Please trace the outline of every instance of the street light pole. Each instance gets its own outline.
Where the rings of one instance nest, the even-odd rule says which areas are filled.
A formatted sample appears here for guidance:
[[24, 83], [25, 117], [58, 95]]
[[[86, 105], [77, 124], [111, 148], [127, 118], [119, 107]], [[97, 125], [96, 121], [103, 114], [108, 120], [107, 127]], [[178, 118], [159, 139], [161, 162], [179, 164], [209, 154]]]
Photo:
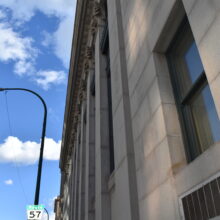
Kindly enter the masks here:
[[34, 205], [38, 205], [39, 203], [40, 186], [41, 180], [42, 167], [43, 159], [44, 144], [45, 138], [46, 129], [47, 113], [47, 107], [45, 102], [41, 96], [35, 92], [31, 90], [22, 88], [0, 88], [0, 93], [1, 91], [18, 90], [25, 91], [33, 94], [38, 97], [41, 101], [43, 105], [44, 109], [44, 113], [43, 126], [42, 130], [41, 143], [39, 159], [38, 167], [37, 178], [36, 186], [35, 195]]

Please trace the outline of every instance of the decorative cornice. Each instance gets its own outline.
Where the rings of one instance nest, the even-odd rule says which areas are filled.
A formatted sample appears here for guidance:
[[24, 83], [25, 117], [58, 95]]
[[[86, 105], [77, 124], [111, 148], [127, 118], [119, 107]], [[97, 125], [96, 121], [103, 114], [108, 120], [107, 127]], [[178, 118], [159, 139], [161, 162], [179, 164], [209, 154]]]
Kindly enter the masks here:
[[101, 1], [102, 2], [95, 1], [94, 4], [93, 12], [93, 16], [95, 16], [99, 21], [103, 21], [103, 20], [105, 21], [107, 19], [106, 12], [104, 5], [105, 4]]
[[94, 15], [91, 21], [90, 27], [91, 33], [93, 36], [96, 35], [97, 31], [98, 24], [98, 20], [97, 19]]
[[65, 163], [64, 170], [65, 174], [67, 175], [71, 173], [71, 167], [72, 161], [69, 157], [67, 161], [69, 161]]
[[86, 99], [86, 88], [88, 75], [90, 71], [94, 68], [94, 47], [96, 35], [98, 27], [105, 16], [102, 4], [96, 1], [92, 0], [77, 0], [76, 14], [74, 28], [74, 32], [71, 55], [70, 68], [68, 83], [67, 95], [64, 123], [61, 152], [60, 161], [60, 165], [61, 171], [65, 166], [72, 154], [75, 143], [76, 145], [77, 135], [77, 131], [80, 119], [81, 110], [81, 106], [82, 102]]
[[88, 60], [91, 60], [93, 56], [93, 52], [94, 50], [92, 46], [87, 46], [86, 51], [86, 55], [85, 55]]
[[92, 15], [94, 0], [78, 0], [77, 3], [75, 20], [74, 29], [74, 34], [72, 44], [71, 58], [70, 65], [70, 69], [68, 83], [66, 103], [63, 132], [61, 152], [60, 159], [60, 166], [61, 170], [63, 170], [67, 161], [70, 156], [72, 152], [73, 145], [75, 144], [74, 139], [75, 141], [75, 132], [72, 131], [75, 130], [75, 123], [77, 111], [77, 106], [79, 93], [79, 89], [83, 67], [85, 55], [86, 44], [88, 39], [90, 27], [90, 23]]
[[94, 16], [101, 16], [102, 14], [102, 7], [100, 2], [95, 1], [94, 4], [94, 13], [93, 11]]
[[88, 70], [89, 66], [89, 64], [88, 60], [85, 60], [84, 65], [84, 70]]

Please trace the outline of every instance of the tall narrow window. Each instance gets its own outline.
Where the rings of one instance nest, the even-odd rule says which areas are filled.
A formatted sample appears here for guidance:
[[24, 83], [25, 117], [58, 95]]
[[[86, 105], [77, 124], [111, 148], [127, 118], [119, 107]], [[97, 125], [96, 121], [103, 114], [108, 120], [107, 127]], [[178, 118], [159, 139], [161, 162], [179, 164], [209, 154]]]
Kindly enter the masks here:
[[111, 81], [111, 75], [110, 62], [109, 43], [108, 24], [107, 22], [103, 31], [102, 41], [101, 44], [101, 48], [102, 52], [105, 56], [106, 60], [106, 66], [107, 82], [108, 98], [107, 96], [108, 102], [108, 108], [109, 134], [110, 156], [110, 173], [112, 173], [114, 169], [115, 166], [114, 161], [114, 151], [113, 132], [113, 127], [112, 108], [112, 100]]
[[211, 93], [200, 57], [188, 20], [185, 18], [181, 26], [179, 31], [175, 37], [171, 46], [167, 54], [171, 73], [171, 77], [175, 95], [176, 101], [179, 111], [186, 144], [186, 149], [189, 161], [191, 161], [208, 148], [214, 143], [220, 140], [220, 122], [215, 107]]

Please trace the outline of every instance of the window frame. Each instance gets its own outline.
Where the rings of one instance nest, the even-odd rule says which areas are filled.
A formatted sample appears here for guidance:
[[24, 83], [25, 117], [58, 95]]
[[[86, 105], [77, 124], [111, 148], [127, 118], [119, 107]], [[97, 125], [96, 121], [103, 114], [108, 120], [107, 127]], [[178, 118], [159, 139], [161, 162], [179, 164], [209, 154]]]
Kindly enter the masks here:
[[187, 28], [189, 28], [194, 40], [195, 41], [189, 22], [185, 15], [176, 33], [173, 38], [169, 47], [166, 53], [166, 57], [169, 69], [170, 77], [174, 96], [178, 112], [183, 139], [187, 161], [189, 163], [191, 162], [204, 152], [200, 149], [201, 147], [199, 141], [197, 132], [194, 124], [194, 120], [192, 114], [190, 106], [190, 100], [196, 97], [196, 93], [199, 93], [208, 83], [204, 69], [198, 78], [192, 84], [190, 88], [186, 93], [187, 94], [182, 95], [178, 87], [179, 83], [179, 79], [178, 74], [174, 66], [174, 62], [172, 62], [172, 56], [171, 52], [177, 45], [182, 35]]

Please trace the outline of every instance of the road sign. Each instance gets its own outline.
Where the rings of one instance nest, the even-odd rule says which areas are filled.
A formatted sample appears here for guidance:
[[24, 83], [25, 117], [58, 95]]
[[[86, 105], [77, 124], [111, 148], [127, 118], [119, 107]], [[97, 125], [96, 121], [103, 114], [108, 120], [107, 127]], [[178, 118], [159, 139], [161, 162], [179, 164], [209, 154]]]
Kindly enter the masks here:
[[44, 205], [27, 205], [27, 219], [30, 220], [41, 220], [43, 213], [44, 209]]

